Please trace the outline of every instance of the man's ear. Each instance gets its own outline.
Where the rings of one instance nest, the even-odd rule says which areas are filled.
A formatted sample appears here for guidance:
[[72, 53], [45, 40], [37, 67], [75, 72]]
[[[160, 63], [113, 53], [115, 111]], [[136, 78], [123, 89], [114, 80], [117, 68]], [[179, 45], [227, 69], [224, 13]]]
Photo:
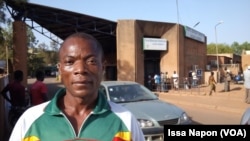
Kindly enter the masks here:
[[57, 63], [57, 65], [58, 73], [61, 74], [60, 63]]

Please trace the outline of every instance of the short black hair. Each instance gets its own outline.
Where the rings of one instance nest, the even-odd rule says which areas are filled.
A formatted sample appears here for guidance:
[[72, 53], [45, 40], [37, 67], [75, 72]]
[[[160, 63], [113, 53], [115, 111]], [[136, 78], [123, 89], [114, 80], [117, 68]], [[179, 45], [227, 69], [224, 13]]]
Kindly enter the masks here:
[[14, 71], [14, 79], [20, 81], [22, 81], [23, 77], [23, 72], [21, 70], [18, 70]]
[[40, 70], [37, 70], [36, 73], [36, 78], [39, 79], [43, 79], [45, 75], [44, 71]]

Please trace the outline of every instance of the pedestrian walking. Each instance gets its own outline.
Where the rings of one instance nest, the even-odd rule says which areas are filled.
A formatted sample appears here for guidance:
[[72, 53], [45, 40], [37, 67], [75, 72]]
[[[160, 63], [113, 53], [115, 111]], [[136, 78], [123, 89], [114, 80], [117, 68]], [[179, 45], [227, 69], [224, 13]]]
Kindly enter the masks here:
[[243, 72], [244, 80], [245, 94], [245, 102], [249, 104], [250, 104], [250, 66], [248, 66], [246, 70]]
[[210, 76], [209, 77], [209, 82], [208, 80], [210, 88], [209, 95], [211, 96], [213, 91], [216, 92], [216, 85], [217, 81], [216, 83], [214, 76], [214, 72], [212, 71]]

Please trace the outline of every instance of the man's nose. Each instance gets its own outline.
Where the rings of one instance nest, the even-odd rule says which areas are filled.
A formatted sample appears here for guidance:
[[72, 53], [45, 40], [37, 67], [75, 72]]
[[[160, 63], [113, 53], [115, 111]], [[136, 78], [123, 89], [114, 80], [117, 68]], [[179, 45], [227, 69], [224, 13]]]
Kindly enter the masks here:
[[84, 61], [80, 61], [76, 63], [75, 62], [74, 71], [76, 73], [82, 73], [80, 74], [85, 73], [88, 71], [88, 67], [86, 63]]

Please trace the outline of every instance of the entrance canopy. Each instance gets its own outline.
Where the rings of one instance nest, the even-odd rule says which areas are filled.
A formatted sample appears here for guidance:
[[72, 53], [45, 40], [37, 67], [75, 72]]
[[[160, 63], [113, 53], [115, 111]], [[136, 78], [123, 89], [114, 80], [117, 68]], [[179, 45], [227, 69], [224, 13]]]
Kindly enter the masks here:
[[21, 20], [33, 29], [47, 37], [57, 42], [51, 34], [52, 32], [56, 36], [63, 40], [68, 36], [73, 33], [81, 31], [92, 35], [99, 40], [110, 39], [112, 40], [116, 38], [116, 27], [117, 23], [115, 22], [99, 18], [82, 14], [64, 10], [35, 4], [29, 3], [24, 3], [17, 1], [11, 0], [6, 1], [7, 7], [14, 20]]

